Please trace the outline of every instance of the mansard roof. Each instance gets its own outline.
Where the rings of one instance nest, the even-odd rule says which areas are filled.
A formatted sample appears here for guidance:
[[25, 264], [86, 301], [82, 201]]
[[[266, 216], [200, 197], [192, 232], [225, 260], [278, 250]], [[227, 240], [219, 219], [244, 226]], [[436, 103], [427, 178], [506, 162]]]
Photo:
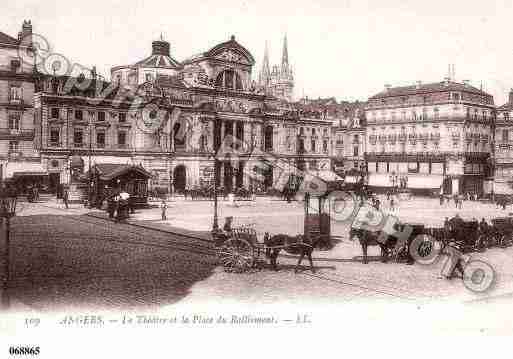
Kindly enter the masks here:
[[390, 97], [424, 94], [436, 92], [461, 91], [482, 95], [491, 96], [487, 93], [479, 89], [468, 84], [459, 83], [451, 81], [443, 81], [441, 82], [429, 83], [425, 84], [395, 87], [388, 88], [369, 98], [370, 99], [374, 99]]

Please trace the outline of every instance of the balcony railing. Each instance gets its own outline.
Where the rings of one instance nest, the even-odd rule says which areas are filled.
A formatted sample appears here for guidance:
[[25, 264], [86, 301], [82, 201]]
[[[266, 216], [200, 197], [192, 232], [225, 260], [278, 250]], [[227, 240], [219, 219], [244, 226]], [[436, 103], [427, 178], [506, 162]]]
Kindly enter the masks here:
[[48, 144], [49, 147], [60, 147], [61, 145], [62, 144], [58, 141], [50, 141]]
[[11, 98], [9, 101], [10, 104], [13, 105], [23, 105], [24, 103], [23, 99], [19, 98]]
[[80, 142], [76, 142], [78, 143], [73, 143], [73, 147], [77, 148], [81, 148], [84, 147], [84, 143]]
[[0, 129], [0, 140], [14, 139], [17, 140], [25, 140], [29, 141], [33, 140], [34, 136], [34, 130], [32, 129], [25, 129], [21, 130], [17, 129]]

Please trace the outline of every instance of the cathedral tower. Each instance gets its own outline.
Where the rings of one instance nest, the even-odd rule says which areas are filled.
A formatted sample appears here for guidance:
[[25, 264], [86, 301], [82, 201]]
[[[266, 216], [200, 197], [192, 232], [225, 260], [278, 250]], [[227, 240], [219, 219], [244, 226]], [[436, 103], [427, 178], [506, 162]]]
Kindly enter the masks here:
[[293, 98], [294, 78], [292, 69], [289, 63], [288, 48], [287, 38], [285, 34], [283, 43], [282, 58], [281, 65], [274, 65], [270, 70], [267, 42], [266, 43], [264, 57], [261, 71], [260, 71], [258, 84], [265, 89], [267, 93], [280, 99], [292, 102]]

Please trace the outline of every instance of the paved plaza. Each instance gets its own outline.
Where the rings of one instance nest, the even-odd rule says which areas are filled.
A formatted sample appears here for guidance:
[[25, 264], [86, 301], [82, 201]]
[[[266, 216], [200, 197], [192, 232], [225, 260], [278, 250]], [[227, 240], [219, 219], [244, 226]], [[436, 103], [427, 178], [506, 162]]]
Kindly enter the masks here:
[[[477, 294], [466, 289], [460, 279], [447, 280], [440, 275], [444, 258], [432, 265], [389, 263], [378, 262], [378, 248], [370, 247], [371, 262], [366, 265], [361, 262], [361, 247], [347, 237], [349, 223], [331, 222], [336, 245], [331, 251], [314, 251], [314, 260], [318, 272], [313, 276], [305, 269], [298, 274], [294, 274], [295, 257], [279, 256], [280, 268], [278, 272], [265, 268], [241, 274], [226, 273], [218, 266], [211, 243], [194, 239], [195, 233], [201, 238], [209, 238], [203, 231], [211, 227], [213, 203], [206, 201], [186, 201], [179, 199], [169, 202], [168, 220], [163, 222], [158, 208], [140, 209], [131, 220], [133, 224], [117, 224], [99, 217], [106, 217], [103, 212], [91, 211], [76, 204], [67, 210], [56, 200], [46, 199], [38, 203], [21, 202], [19, 215], [12, 222], [12, 295], [16, 302], [37, 310], [59, 310], [65, 308], [88, 308], [151, 307], [183, 305], [206, 302], [271, 303], [343, 303], [381, 300], [412, 303], [488, 301], [492, 298], [509, 298], [513, 292], [512, 248], [493, 248], [481, 253], [472, 253], [472, 259], [480, 259], [490, 264], [496, 272], [496, 286], [489, 293]], [[253, 202], [239, 202], [237, 208], [220, 201], [220, 218], [234, 215], [235, 225], [253, 223], [260, 236], [263, 232], [296, 234], [302, 232], [303, 206], [301, 202], [288, 203], [268, 198], [259, 198]], [[420, 222], [435, 226], [441, 225], [444, 217], [459, 213], [463, 218], [504, 216], [508, 213], [487, 203], [467, 202], [457, 211], [452, 204], [440, 207], [438, 200], [418, 198], [401, 202], [394, 214], [405, 221]]]

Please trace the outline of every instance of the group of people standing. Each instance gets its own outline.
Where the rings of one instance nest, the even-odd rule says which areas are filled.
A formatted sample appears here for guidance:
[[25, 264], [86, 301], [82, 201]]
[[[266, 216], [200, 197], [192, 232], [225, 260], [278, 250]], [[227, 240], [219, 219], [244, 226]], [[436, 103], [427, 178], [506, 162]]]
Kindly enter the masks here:
[[112, 194], [106, 198], [107, 204], [107, 210], [110, 219], [115, 219], [116, 221], [120, 221], [128, 218], [130, 213], [134, 213], [134, 209], [130, 202], [130, 195], [123, 189], [120, 191]]
[[477, 201], [478, 199], [478, 195], [473, 193], [466, 193], [465, 195], [461, 194], [456, 194], [452, 195], [452, 197], [445, 196], [442, 194], [439, 195], [440, 205], [442, 207], [445, 203], [449, 203], [451, 199], [453, 200], [455, 208], [460, 209], [462, 208], [463, 202], [464, 200], [471, 201]]

